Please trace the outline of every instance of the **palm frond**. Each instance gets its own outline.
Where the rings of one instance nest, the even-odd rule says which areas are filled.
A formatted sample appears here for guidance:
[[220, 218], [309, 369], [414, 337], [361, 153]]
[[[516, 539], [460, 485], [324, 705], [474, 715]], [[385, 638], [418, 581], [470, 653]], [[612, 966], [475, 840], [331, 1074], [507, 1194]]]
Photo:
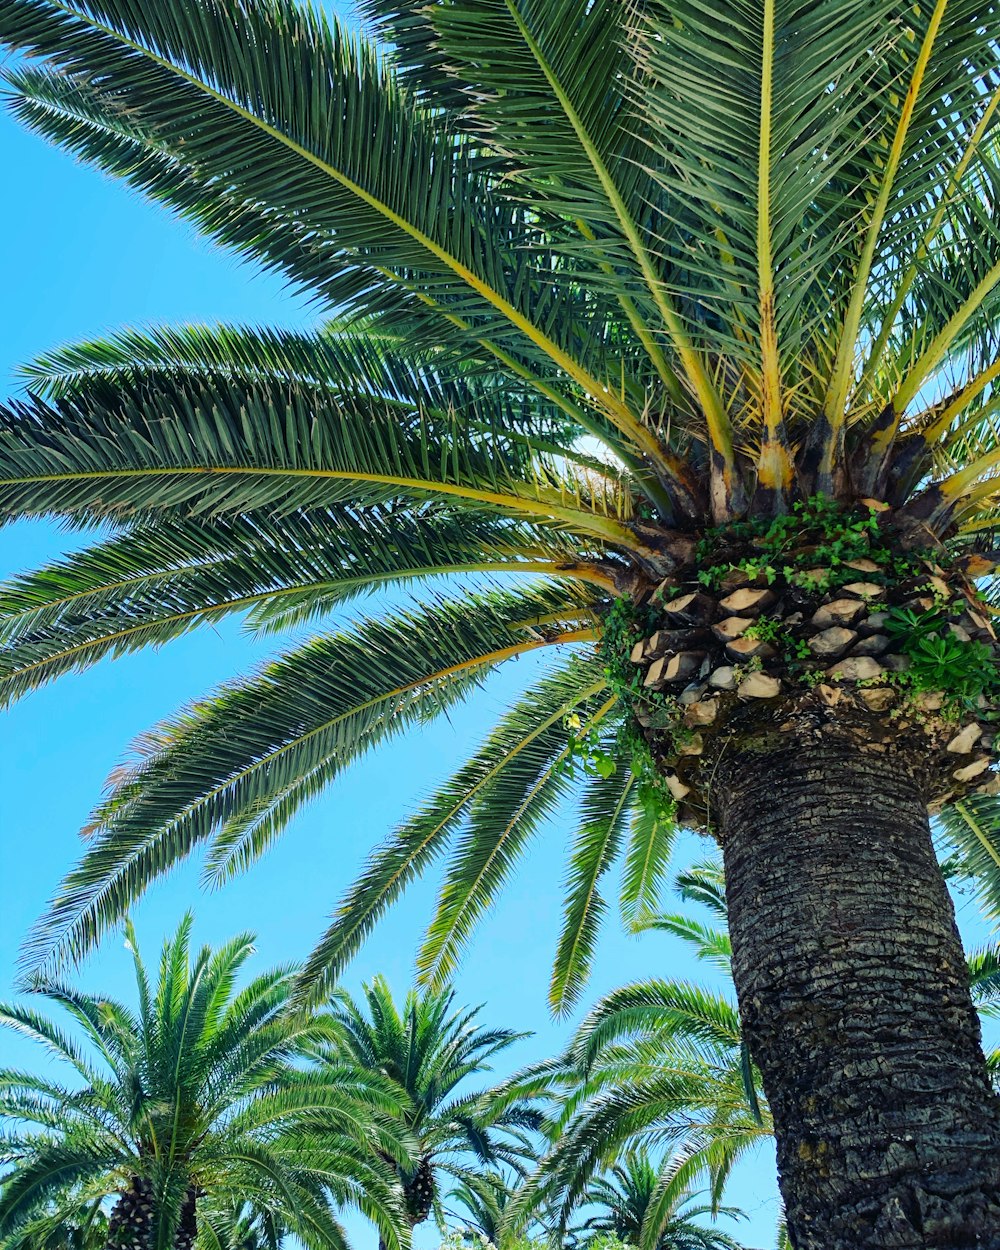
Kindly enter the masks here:
[[[260, 815], [272, 806], [289, 815], [288, 793], [299, 803], [370, 747], [438, 714], [471, 692], [491, 668], [508, 658], [549, 644], [525, 634], [522, 622], [561, 608], [570, 624], [556, 639], [570, 641], [591, 636], [589, 628], [573, 629], [573, 620], [588, 615], [587, 603], [560, 590], [482, 595], [477, 613], [459, 600], [389, 618], [359, 622], [354, 628], [316, 639], [171, 721], [138, 743], [139, 758], [94, 815], [92, 847], [63, 887], [29, 945], [35, 959], [47, 959], [56, 943], [64, 952], [80, 955], [122, 916], [151, 880], [215, 834], [210, 870], [225, 875], [228, 866], [250, 861], [262, 850]], [[246, 719], [238, 739], [229, 732], [233, 714]]]
[[[502, 785], [510, 767], [522, 775], [531, 775], [532, 759], [536, 772], [568, 746], [568, 734], [563, 721], [579, 704], [592, 705], [606, 685], [598, 663], [581, 657], [536, 684], [507, 714], [472, 759], [372, 856], [360, 877], [337, 909], [334, 921], [305, 966], [302, 989], [319, 994], [321, 987], [331, 988], [340, 970], [369, 934], [374, 924], [413, 878], [443, 853], [481, 795], [484, 806], [493, 799], [494, 787]], [[526, 771], [518, 766], [525, 755], [528, 759]], [[509, 823], [512, 804], [504, 806]], [[561, 780], [551, 773], [554, 788]]]

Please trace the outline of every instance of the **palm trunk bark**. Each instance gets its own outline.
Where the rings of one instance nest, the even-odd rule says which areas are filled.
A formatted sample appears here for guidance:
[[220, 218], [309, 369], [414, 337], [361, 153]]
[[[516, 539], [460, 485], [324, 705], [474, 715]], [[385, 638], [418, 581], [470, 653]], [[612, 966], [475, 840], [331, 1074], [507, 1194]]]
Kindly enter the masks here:
[[795, 1250], [1000, 1250], [1000, 1106], [990, 1087], [952, 904], [933, 853], [918, 763], [880, 746], [865, 752], [845, 737], [782, 735], [721, 761], [713, 789], [713, 820], [724, 849], [735, 980], [745, 1033], [774, 1115], [781, 1188]]
[[175, 1238], [175, 1250], [192, 1250], [197, 1236], [198, 1227], [197, 1220], [197, 1206], [198, 1192], [193, 1186], [188, 1189], [182, 1206], [178, 1228]]
[[127, 1189], [120, 1193], [110, 1214], [107, 1241], [108, 1250], [150, 1250], [152, 1238], [154, 1203], [152, 1188], [144, 1178], [133, 1177]]

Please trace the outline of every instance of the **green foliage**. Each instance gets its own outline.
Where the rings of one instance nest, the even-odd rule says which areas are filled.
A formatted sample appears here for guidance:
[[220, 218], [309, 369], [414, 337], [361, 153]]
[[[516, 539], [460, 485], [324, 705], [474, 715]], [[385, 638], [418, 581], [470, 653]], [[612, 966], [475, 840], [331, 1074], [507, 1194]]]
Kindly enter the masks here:
[[196, 1216], [217, 1231], [233, 1226], [233, 1212], [252, 1222], [256, 1217], [299, 1238], [309, 1250], [343, 1250], [345, 1239], [337, 1219], [338, 1207], [352, 1204], [374, 1219], [387, 1246], [399, 1247], [402, 1215], [384, 1159], [408, 1159], [406, 1136], [397, 1130], [394, 1092], [377, 1077], [342, 1067], [319, 1073], [295, 1063], [326, 1031], [322, 1019], [291, 1007], [292, 969], [265, 971], [237, 990], [237, 979], [252, 950], [252, 937], [243, 934], [218, 950], [190, 951], [191, 917], [164, 946], [155, 983], [140, 956], [133, 930], [126, 929], [137, 981], [133, 1006], [49, 980], [35, 982], [33, 993], [66, 1011], [83, 1044], [31, 1006], [7, 1003], [0, 1008], [0, 1023], [45, 1047], [58, 1063], [55, 1075], [8, 1068], [0, 1073], [0, 1148], [8, 1171], [0, 1196], [0, 1235], [11, 1247], [41, 1245], [61, 1228], [93, 1216], [93, 1203], [124, 1193], [135, 1179], [152, 1202], [150, 1250], [172, 1250], [184, 1205], [193, 1202]]
[[617, 756], [626, 760], [636, 781], [636, 796], [648, 818], [672, 827], [676, 822], [677, 804], [665, 783], [662, 770], [634, 719], [634, 714], [641, 710], [669, 753], [669, 742], [682, 742], [685, 732], [681, 724], [682, 708], [672, 696], [644, 688], [642, 669], [629, 661], [633, 645], [645, 637], [656, 621], [656, 611], [653, 603], [640, 610], [628, 596], [619, 596], [605, 616], [599, 650], [609, 688], [632, 710], [633, 716], [625, 719], [620, 729]]
[[[845, 562], [865, 557], [886, 565], [886, 573], [894, 557], [880, 534], [877, 511], [848, 509], [827, 496], [819, 495], [795, 502], [790, 511], [777, 517], [745, 521], [709, 529], [697, 547], [698, 579], [707, 587], [716, 588], [727, 574], [738, 570], [752, 579], [763, 577], [770, 586], [781, 576], [791, 584], [820, 592], [857, 579], [856, 571], [844, 567]], [[714, 563], [720, 548], [732, 548], [748, 545], [761, 554], [726, 563]]]
[[550, 1250], [551, 1244], [547, 1239], [531, 1237], [526, 1235], [500, 1237], [497, 1242], [474, 1230], [455, 1229], [449, 1232], [439, 1245], [438, 1250]]
[[957, 637], [949, 628], [949, 611], [941, 606], [925, 610], [903, 607], [890, 608], [884, 628], [898, 649], [910, 659], [910, 666], [899, 676], [900, 683], [915, 691], [939, 691], [945, 694], [948, 704], [954, 710], [979, 708], [981, 699], [993, 703], [1000, 695], [1000, 676], [990, 648], [981, 642]]
[[597, 1207], [597, 1213], [589, 1216], [582, 1226], [593, 1234], [583, 1241], [588, 1250], [616, 1250], [620, 1247], [648, 1250], [743, 1250], [736, 1241], [725, 1233], [700, 1223], [700, 1217], [724, 1215], [741, 1218], [744, 1213], [732, 1208], [693, 1205], [691, 1191], [675, 1183], [676, 1161], [669, 1158], [659, 1166], [643, 1148], [633, 1147], [623, 1152], [605, 1174], [595, 1179], [586, 1190], [587, 1207]]
[[[447, 854], [446, 890], [420, 963], [428, 980], [443, 978], [555, 805], [576, 800], [584, 813], [568, 852], [566, 914], [552, 996], [560, 1011], [580, 992], [601, 911], [600, 883], [617, 854], [626, 865], [621, 909], [632, 918], [655, 899], [673, 827], [673, 804], [628, 717], [639, 706], [664, 738], [677, 731], [676, 708], [635, 688], [615, 637], [618, 588], [658, 580], [664, 535], [698, 536], [721, 518], [761, 545], [738, 556], [751, 576], [801, 578], [809, 567], [787, 553], [793, 530], [808, 525], [833, 586], [852, 551], [879, 551], [862, 499], [887, 494], [897, 509], [922, 490], [931, 532], [993, 526], [999, 444], [992, 373], [1000, 298], [1000, 229], [985, 191], [1000, 177], [987, 106], [998, 85], [992, 11], [979, 0], [951, 0], [939, 32], [930, 6], [891, 0], [796, 0], [769, 26], [764, 5], [606, 0], [457, 0], [431, 5], [364, 0], [367, 35], [291, 0], [186, 0], [6, 0], [0, 10], [11, 109], [25, 125], [182, 215], [209, 237], [298, 285], [335, 319], [306, 335], [233, 327], [129, 331], [51, 352], [26, 370], [33, 395], [0, 409], [0, 478], [5, 519], [45, 515], [111, 529], [87, 552], [21, 578], [0, 594], [0, 696], [15, 699], [46, 680], [242, 611], [262, 631], [310, 623], [321, 635], [241, 682], [220, 688], [148, 735], [96, 816], [97, 834], [30, 948], [34, 962], [90, 950], [159, 874], [201, 849], [214, 881], [251, 865], [307, 800], [368, 750], [472, 697], [493, 670], [531, 651], [561, 657], [532, 679], [474, 757], [374, 854], [307, 967], [320, 996], [405, 885]], [[324, 619], [357, 595], [424, 596], [358, 626]], [[611, 631], [600, 673], [565, 664], [601, 632]], [[717, 564], [723, 525], [706, 548], [706, 577]]]
[[489, 1070], [492, 1059], [526, 1036], [508, 1029], [483, 1027], [478, 1020], [481, 1009], [456, 1010], [452, 991], [408, 993], [401, 1007], [396, 1005], [386, 979], [379, 977], [362, 987], [359, 1001], [342, 989], [334, 994], [324, 1035], [309, 1049], [333, 1080], [344, 1069], [366, 1074], [390, 1089], [404, 1135], [411, 1143], [410, 1157], [396, 1159], [395, 1168], [411, 1226], [440, 1211], [442, 1178], [447, 1176], [471, 1186], [482, 1167], [503, 1165], [520, 1174], [534, 1157], [534, 1136], [543, 1123], [541, 1109], [520, 1092], [516, 1079], [470, 1090], [469, 1083]]

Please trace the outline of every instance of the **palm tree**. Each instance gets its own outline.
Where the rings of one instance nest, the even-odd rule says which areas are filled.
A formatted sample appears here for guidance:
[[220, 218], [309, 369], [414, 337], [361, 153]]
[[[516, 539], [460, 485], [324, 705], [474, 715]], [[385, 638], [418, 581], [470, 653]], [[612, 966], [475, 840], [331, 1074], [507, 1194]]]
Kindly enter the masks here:
[[15, 1234], [5, 1239], [4, 1246], [23, 1250], [105, 1250], [108, 1238], [108, 1217], [98, 1200], [62, 1219], [54, 1209], [42, 1213], [19, 1228]]
[[[727, 997], [687, 983], [653, 980], [622, 987], [599, 1001], [583, 1021], [565, 1055], [548, 1065], [549, 1090], [562, 1096], [562, 1113], [550, 1130], [552, 1145], [535, 1172], [520, 1189], [506, 1219], [514, 1229], [541, 1210], [552, 1212], [555, 1226], [563, 1236], [595, 1188], [607, 1198], [616, 1181], [631, 1173], [637, 1203], [644, 1192], [644, 1169], [652, 1167], [651, 1195], [640, 1203], [645, 1224], [637, 1243], [645, 1250], [656, 1250], [656, 1240], [698, 1183], [707, 1178], [711, 1212], [722, 1211], [722, 1195], [735, 1164], [771, 1137], [774, 1123], [741, 1036], [739, 1014]], [[602, 1177], [609, 1160], [623, 1164], [623, 1176]], [[646, 1153], [652, 1148], [666, 1152], [659, 1167], [653, 1168]]]
[[519, 1095], [516, 1083], [505, 1082], [483, 1089], [460, 1089], [471, 1078], [490, 1070], [489, 1060], [525, 1036], [506, 1029], [486, 1029], [475, 1022], [481, 1008], [455, 1011], [452, 991], [408, 993], [400, 1011], [384, 978], [377, 977], [363, 987], [360, 1003], [343, 990], [336, 993], [331, 1012], [335, 1028], [318, 1049], [319, 1056], [339, 1070], [353, 1067], [387, 1081], [396, 1098], [405, 1135], [412, 1140], [412, 1161], [395, 1162], [409, 1225], [415, 1227], [441, 1208], [440, 1177], [445, 1174], [476, 1188], [482, 1168], [503, 1164], [523, 1173], [525, 1162], [534, 1160], [532, 1135], [543, 1123], [538, 1109]]
[[478, 1173], [471, 1172], [453, 1186], [446, 1195], [446, 1202], [456, 1205], [445, 1206], [445, 1215], [457, 1225], [458, 1233], [474, 1246], [483, 1242], [499, 1248], [504, 1238], [504, 1219], [512, 1198], [512, 1189], [507, 1177], [497, 1170], [485, 1170]]
[[585, 1201], [599, 1208], [599, 1212], [585, 1220], [584, 1228], [592, 1232], [613, 1234], [625, 1243], [650, 1250], [742, 1250], [740, 1244], [721, 1230], [707, 1228], [697, 1222], [701, 1216], [723, 1214], [737, 1218], [744, 1214], [736, 1209], [689, 1205], [690, 1192], [673, 1184], [670, 1159], [658, 1167], [645, 1150], [635, 1149], [625, 1153], [618, 1162], [589, 1186]]
[[[37, 982], [35, 992], [68, 1012], [84, 1044], [32, 1007], [8, 1003], [0, 1008], [0, 1022], [43, 1044], [72, 1074], [72, 1083], [12, 1068], [0, 1072], [1, 1151], [8, 1170], [0, 1195], [0, 1235], [5, 1246], [38, 1247], [77, 1228], [68, 1244], [89, 1247], [102, 1226], [107, 1250], [191, 1250], [201, 1225], [209, 1246], [238, 1248], [247, 1241], [268, 1242], [253, 1231], [281, 1228], [316, 1250], [347, 1246], [334, 1212], [343, 1204], [355, 1205], [376, 1221], [387, 1244], [398, 1246], [401, 1218], [389, 1173], [370, 1158], [370, 1141], [399, 1158], [408, 1157], [390, 1129], [394, 1104], [383, 1083], [341, 1071], [322, 1074], [289, 1065], [324, 1029], [311, 1014], [288, 1008], [294, 972], [283, 968], [264, 973], [237, 991], [235, 981], [253, 948], [246, 934], [217, 949], [190, 953], [191, 917], [187, 917], [163, 948], [157, 986], [153, 988], [130, 925], [126, 931], [136, 970], [137, 1008], [51, 980]], [[102, 1225], [100, 1202], [113, 1197], [109, 1219]]]
[[469, 697], [493, 668], [534, 651], [552, 663], [461, 770], [376, 852], [308, 965], [303, 986], [320, 995], [405, 885], [453, 848], [419, 967], [441, 985], [547, 812], [574, 786], [581, 802], [551, 1000], [562, 1011], [579, 995], [606, 906], [599, 882], [620, 855], [627, 920], [653, 904], [676, 823], [708, 829], [725, 848], [735, 978], [748, 1039], [774, 1114], [792, 1243], [831, 1249], [933, 1238], [1000, 1246], [1000, 1121], [984, 1063], [950, 903], [931, 849], [927, 805], [952, 804], [968, 841], [993, 860], [1000, 827], [989, 778], [998, 683], [989, 606], [997, 516], [1000, 228], [994, 212], [999, 71], [994, 0], [444, 0], [364, 0], [363, 11], [382, 50], [297, 0], [5, 0], [0, 38], [23, 57], [8, 72], [14, 113], [27, 125], [170, 206], [215, 239], [280, 272], [337, 315], [314, 335], [225, 328], [131, 332], [54, 352], [28, 370], [32, 394], [2, 412], [0, 470], [5, 514], [111, 526], [86, 552], [17, 580], [2, 594], [4, 693], [12, 698], [63, 672], [240, 611], [261, 631], [316, 619], [365, 590], [440, 584], [439, 594], [332, 628], [158, 728], [94, 815], [93, 842], [31, 944], [35, 959], [89, 948], [156, 876], [199, 847], [218, 881], [253, 861], [305, 801], [362, 753]]

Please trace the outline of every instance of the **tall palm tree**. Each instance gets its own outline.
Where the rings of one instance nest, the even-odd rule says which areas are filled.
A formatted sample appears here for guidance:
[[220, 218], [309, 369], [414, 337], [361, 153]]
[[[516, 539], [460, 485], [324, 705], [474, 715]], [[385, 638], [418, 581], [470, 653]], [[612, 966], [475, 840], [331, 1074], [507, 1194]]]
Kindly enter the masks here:
[[186, 918], [164, 948], [154, 988], [130, 927], [127, 932], [136, 970], [136, 1008], [50, 980], [38, 982], [35, 992], [66, 1011], [82, 1035], [82, 1044], [31, 1006], [0, 1006], [0, 1022], [43, 1044], [71, 1074], [70, 1082], [13, 1068], [0, 1072], [0, 1149], [7, 1173], [0, 1194], [0, 1236], [5, 1246], [39, 1246], [66, 1229], [81, 1229], [81, 1245], [90, 1246], [102, 1199], [114, 1198], [102, 1243], [110, 1250], [191, 1250], [202, 1222], [206, 1246], [239, 1246], [246, 1238], [229, 1236], [238, 1226], [282, 1228], [316, 1250], [347, 1246], [335, 1212], [343, 1204], [355, 1205], [375, 1220], [386, 1243], [397, 1247], [402, 1220], [389, 1173], [369, 1156], [372, 1140], [390, 1157], [408, 1157], [392, 1134], [390, 1114], [397, 1109], [384, 1083], [347, 1072], [318, 1073], [290, 1065], [323, 1031], [311, 1014], [288, 1008], [293, 978], [289, 968], [265, 972], [238, 990], [234, 982], [252, 950], [250, 936], [242, 935], [217, 950], [190, 951], [191, 917]]
[[412, 1160], [395, 1163], [410, 1227], [414, 1227], [441, 1210], [440, 1179], [444, 1174], [475, 1186], [483, 1167], [507, 1165], [521, 1172], [534, 1157], [532, 1135], [541, 1125], [540, 1111], [520, 1095], [516, 1083], [506, 1082], [484, 1088], [466, 1088], [470, 1079], [489, 1071], [491, 1059], [525, 1036], [506, 1029], [486, 1029], [475, 1021], [481, 1009], [455, 1010], [452, 991], [408, 993], [401, 1009], [397, 1007], [385, 978], [377, 977], [363, 987], [360, 1003], [344, 991], [337, 992], [332, 1006], [333, 1034], [316, 1049], [319, 1056], [339, 1069], [353, 1067], [387, 1081], [396, 1098], [405, 1135], [412, 1140]]
[[996, 331], [1000, 301], [997, 0], [363, 0], [363, 13], [386, 52], [295, 0], [5, 0], [0, 38], [25, 57], [8, 72], [14, 113], [29, 126], [171, 207], [214, 238], [282, 273], [337, 316], [315, 335], [223, 328], [131, 333], [50, 353], [28, 372], [33, 394], [2, 413], [0, 472], [5, 513], [111, 526], [88, 551], [18, 580], [2, 594], [4, 692], [12, 698], [65, 671], [241, 611], [261, 631], [315, 619], [370, 588], [441, 586], [413, 604], [333, 628], [159, 727], [95, 814], [91, 850], [60, 892], [32, 947], [36, 957], [88, 948], [155, 876], [199, 846], [219, 881], [253, 860], [305, 801], [364, 751], [449, 709], [502, 663], [535, 652], [552, 663], [453, 779], [377, 851], [308, 966], [306, 982], [321, 993], [403, 887], [451, 847], [441, 902], [419, 960], [426, 979], [440, 985], [545, 816], [576, 781], [583, 784], [551, 1000], [562, 1011], [579, 995], [605, 908], [599, 881], [621, 855], [627, 919], [651, 905], [677, 822], [709, 830], [725, 848], [735, 978], [748, 1039], [773, 1108], [792, 1242], [800, 1247], [1000, 1241], [1000, 1132], [949, 900], [930, 846], [927, 805], [953, 804], [968, 841], [994, 863], [999, 824], [990, 781], [998, 681], [989, 605], [998, 486]]
[[599, 1210], [585, 1221], [584, 1228], [595, 1233], [611, 1233], [627, 1244], [652, 1250], [742, 1250], [741, 1244], [721, 1230], [698, 1224], [699, 1218], [720, 1213], [739, 1218], [743, 1213], [734, 1208], [690, 1205], [691, 1191], [671, 1185], [670, 1162], [658, 1167], [647, 1152], [638, 1149], [626, 1152], [618, 1162], [589, 1186], [585, 1199]]

